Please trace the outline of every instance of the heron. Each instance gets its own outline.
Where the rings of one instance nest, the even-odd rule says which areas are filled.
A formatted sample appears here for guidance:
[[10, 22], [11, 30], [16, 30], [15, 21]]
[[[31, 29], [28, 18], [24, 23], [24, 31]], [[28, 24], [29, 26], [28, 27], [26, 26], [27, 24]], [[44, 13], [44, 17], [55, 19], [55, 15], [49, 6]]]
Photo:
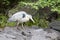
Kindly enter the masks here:
[[24, 11], [19, 11], [21, 12], [17, 12], [11, 16], [8, 20], [8, 22], [17, 22], [17, 26], [16, 26], [18, 29], [18, 25], [21, 23], [22, 23], [22, 27], [24, 30], [23, 24], [24, 22], [28, 22], [30, 19], [34, 24], [35, 22], [32, 17], [33, 16], [29, 14]]

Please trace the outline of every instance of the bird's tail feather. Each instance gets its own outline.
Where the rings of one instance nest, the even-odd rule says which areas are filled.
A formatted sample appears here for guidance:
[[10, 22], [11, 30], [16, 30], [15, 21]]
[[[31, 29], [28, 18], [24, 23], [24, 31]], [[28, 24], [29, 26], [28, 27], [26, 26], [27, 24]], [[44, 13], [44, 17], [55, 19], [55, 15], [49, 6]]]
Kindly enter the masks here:
[[11, 22], [16, 21], [14, 18], [9, 18], [7, 22]]

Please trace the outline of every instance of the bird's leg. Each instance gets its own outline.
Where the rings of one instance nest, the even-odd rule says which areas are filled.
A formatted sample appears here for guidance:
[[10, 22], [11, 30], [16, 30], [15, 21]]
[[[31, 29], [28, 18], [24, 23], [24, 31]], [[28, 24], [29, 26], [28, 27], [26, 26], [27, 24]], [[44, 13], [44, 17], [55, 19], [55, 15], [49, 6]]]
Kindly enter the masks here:
[[23, 27], [23, 22], [22, 24], [22, 29]]
[[25, 30], [24, 26], [23, 28], [23, 22], [22, 25], [23, 30]]
[[22, 30], [21, 31], [23, 30], [20, 28], [18, 28], [19, 22], [17, 22], [17, 26], [16, 26], [18, 30]]
[[16, 26], [18, 30], [18, 28], [19, 22], [17, 22], [17, 26]]

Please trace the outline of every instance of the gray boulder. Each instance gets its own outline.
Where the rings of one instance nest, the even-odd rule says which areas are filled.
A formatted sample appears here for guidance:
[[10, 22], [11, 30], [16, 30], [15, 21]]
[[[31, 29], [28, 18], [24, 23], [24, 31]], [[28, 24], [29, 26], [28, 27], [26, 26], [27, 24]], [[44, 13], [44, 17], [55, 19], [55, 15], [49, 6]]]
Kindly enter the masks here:
[[52, 29], [46, 29], [40, 28], [41, 29], [37, 28], [34, 27], [34, 28], [25, 27], [25, 30], [17, 30], [16, 27], [5, 27], [5, 29], [1, 32], [0, 33], [0, 40], [58, 40], [59, 36], [60, 33]]
[[49, 24], [50, 29], [51, 28], [55, 29], [59, 31], [60, 29], [60, 21], [55, 21]]

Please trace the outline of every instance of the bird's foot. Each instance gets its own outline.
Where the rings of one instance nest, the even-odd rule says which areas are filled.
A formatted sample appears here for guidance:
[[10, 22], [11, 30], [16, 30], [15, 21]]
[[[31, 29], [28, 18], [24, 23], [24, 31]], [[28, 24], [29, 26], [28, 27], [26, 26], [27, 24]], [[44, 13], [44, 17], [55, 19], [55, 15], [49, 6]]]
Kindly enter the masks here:
[[20, 30], [21, 29], [17, 26], [16, 25], [16, 30]]
[[17, 27], [17, 30], [19, 30], [23, 31], [25, 29], [20, 28], [22, 27]]
[[16, 28], [19, 30], [20, 30], [18, 27]]

